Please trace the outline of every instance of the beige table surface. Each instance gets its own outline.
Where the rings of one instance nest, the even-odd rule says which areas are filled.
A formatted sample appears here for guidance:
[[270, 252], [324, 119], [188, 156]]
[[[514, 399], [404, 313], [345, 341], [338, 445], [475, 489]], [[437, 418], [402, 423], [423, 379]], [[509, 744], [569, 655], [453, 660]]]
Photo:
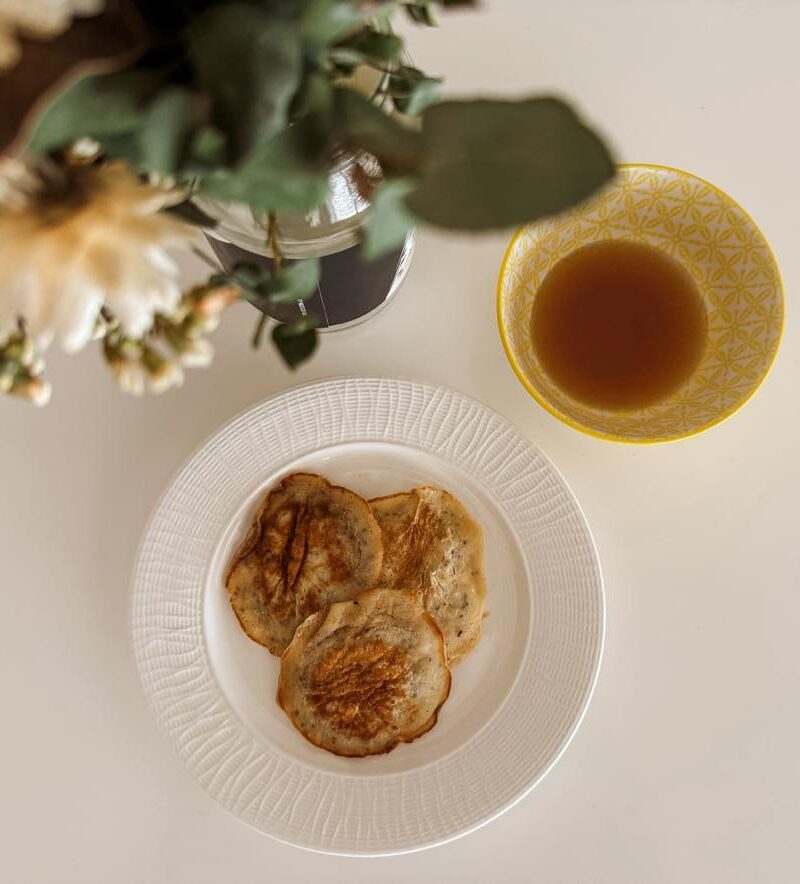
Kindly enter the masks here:
[[[383, 315], [355, 330], [326, 338], [319, 356], [292, 376], [269, 349], [254, 354], [247, 345], [254, 315], [245, 305], [234, 309], [215, 338], [220, 353], [212, 370], [193, 372], [181, 392], [136, 401], [118, 394], [93, 353], [50, 359], [56, 394], [46, 411], [2, 401], [0, 668], [0, 880], [7, 882], [187, 882], [209, 884], [248, 882], [501, 881], [723, 884], [800, 881], [800, 333], [796, 300], [800, 282], [800, 2], [783, 0], [487, 0], [482, 13], [454, 15], [439, 32], [414, 31], [410, 47], [419, 64], [447, 75], [451, 94], [558, 90], [574, 97], [612, 137], [621, 159], [676, 165], [708, 178], [736, 197], [760, 224], [781, 262], [787, 293], [787, 325], [781, 353], [767, 384], [739, 416], [698, 438], [655, 448], [624, 447], [584, 437], [553, 420], [529, 399], [506, 363], [495, 326], [494, 287], [506, 236], [473, 239], [423, 232], [404, 290]], [[283, 846], [247, 828], [208, 799], [182, 768], [144, 703], [129, 646], [129, 579], [135, 550], [149, 512], [170, 476], [199, 442], [235, 413], [291, 384], [344, 373], [397, 375], [448, 385], [480, 398], [510, 418], [560, 466], [584, 507], [599, 545], [607, 583], [608, 641], [599, 685], [583, 726], [561, 762], [535, 791], [498, 821], [446, 847], [377, 861], [326, 857]]]

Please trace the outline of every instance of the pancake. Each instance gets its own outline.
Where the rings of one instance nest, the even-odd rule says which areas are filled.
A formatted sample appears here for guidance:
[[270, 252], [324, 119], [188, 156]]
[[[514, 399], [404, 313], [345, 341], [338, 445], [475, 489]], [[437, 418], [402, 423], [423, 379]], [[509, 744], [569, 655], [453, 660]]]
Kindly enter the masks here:
[[483, 561], [483, 540], [481, 528], [458, 500], [446, 491], [425, 486], [407, 492], [374, 499], [369, 503], [382, 531], [384, 552], [382, 571], [378, 580], [380, 585], [409, 592], [417, 596], [444, 634], [449, 664], [456, 663], [475, 646], [480, 636], [486, 590]]
[[366, 501], [347, 489], [332, 485], [322, 477], [313, 474], [297, 473], [286, 477], [268, 493], [252, 522], [249, 533], [230, 562], [225, 582], [233, 609], [248, 637], [280, 655], [291, 641], [296, 628], [309, 615], [333, 603], [350, 599], [375, 585], [381, 568], [382, 546], [380, 530]]
[[401, 742], [410, 742], [430, 730], [436, 722], [438, 711], [450, 692], [450, 679], [442, 633], [413, 595], [379, 587], [310, 616], [297, 630], [281, 661], [277, 700], [296, 728], [313, 744], [340, 756], [359, 757], [388, 752]]

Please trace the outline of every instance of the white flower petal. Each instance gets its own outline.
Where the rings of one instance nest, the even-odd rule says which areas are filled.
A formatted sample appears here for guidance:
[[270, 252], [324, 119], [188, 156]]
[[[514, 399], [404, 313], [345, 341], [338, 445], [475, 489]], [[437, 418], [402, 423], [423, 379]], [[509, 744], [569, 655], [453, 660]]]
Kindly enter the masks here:
[[173, 278], [177, 278], [179, 273], [179, 269], [177, 264], [173, 258], [168, 254], [166, 250], [156, 245], [147, 245], [143, 250], [143, 254], [145, 258], [152, 266], [155, 270]]
[[172, 315], [180, 302], [179, 269], [164, 247], [168, 243], [188, 244], [197, 234], [191, 226], [155, 211], [184, 197], [174, 190], [142, 184], [122, 163], [110, 163], [93, 170], [83, 169], [82, 174], [89, 175], [87, 200], [74, 212], [66, 211], [57, 224], [42, 210], [48, 198], [46, 187], [39, 196], [35, 191], [20, 202], [4, 202], [0, 222], [0, 331], [14, 329], [19, 318], [23, 318], [40, 348], [56, 337], [70, 352], [81, 348], [92, 335], [101, 305], [106, 304], [126, 335], [139, 338], [151, 328], [156, 312]]
[[87, 285], [65, 290], [59, 305], [57, 323], [59, 342], [66, 353], [74, 353], [83, 348], [92, 338], [103, 301], [102, 291]]

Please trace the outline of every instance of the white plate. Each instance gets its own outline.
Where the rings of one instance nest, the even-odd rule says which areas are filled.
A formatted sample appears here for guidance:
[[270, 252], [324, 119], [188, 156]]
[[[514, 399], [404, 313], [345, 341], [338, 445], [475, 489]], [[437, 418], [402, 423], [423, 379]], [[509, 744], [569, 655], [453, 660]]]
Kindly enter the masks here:
[[[313, 384], [280, 394], [237, 417], [201, 447], [168, 487], [146, 530], [134, 576], [133, 633], [136, 657], [147, 696], [186, 764], [207, 792], [243, 821], [280, 840], [310, 849], [341, 854], [386, 854], [414, 850], [451, 840], [491, 820], [521, 798], [547, 773], [568, 744], [586, 709], [598, 673], [604, 634], [604, 606], [601, 573], [594, 544], [579, 506], [553, 465], [505, 420], [476, 401], [445, 389], [395, 379], [347, 378]], [[245, 637], [232, 613], [222, 581], [223, 570], [263, 492], [283, 474], [298, 470], [318, 472], [368, 497], [429, 483], [454, 492], [484, 527], [489, 611], [477, 649], [453, 671], [453, 689], [434, 730], [386, 755], [363, 759], [339, 758], [308, 744], [274, 702], [279, 660]]]

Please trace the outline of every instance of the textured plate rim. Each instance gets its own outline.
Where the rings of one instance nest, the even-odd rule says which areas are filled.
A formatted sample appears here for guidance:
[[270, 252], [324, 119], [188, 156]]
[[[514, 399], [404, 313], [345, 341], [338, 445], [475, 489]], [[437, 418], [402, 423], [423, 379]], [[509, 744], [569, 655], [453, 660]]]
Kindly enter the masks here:
[[[137, 551], [130, 585], [131, 643], [137, 670], [147, 704], [184, 768], [208, 796], [239, 821], [278, 842], [314, 853], [350, 857], [391, 856], [417, 852], [449, 843], [476, 831], [496, 819], [523, 799], [548, 775], [564, 755], [584, 720], [595, 691], [605, 650], [607, 615], [603, 572], [595, 540], [584, 512], [572, 489], [554, 463], [508, 419], [478, 399], [442, 386], [399, 377], [345, 375], [293, 385], [243, 409], [206, 437], [173, 473], [148, 517]], [[164, 506], [199, 455], [236, 426], [244, 418], [270, 404], [275, 405], [307, 391], [355, 383], [360, 384], [394, 384], [415, 388], [429, 394], [442, 394], [475, 406], [520, 439], [531, 452], [541, 460], [570, 503], [582, 529], [592, 559], [597, 623], [594, 651], [581, 704], [576, 710], [570, 726], [548, 761], [529, 782], [507, 801], [494, 807], [472, 823], [437, 837], [410, 845], [362, 850], [304, 843], [283, 836], [245, 818], [221, 799], [212, 788], [201, 780], [187, 759], [183, 757], [173, 729], [163, 719], [145, 675], [146, 656], [137, 637], [137, 602], [139, 591], [137, 585], [145, 553], [158, 518]], [[211, 668], [210, 661], [206, 660], [216, 687], [231, 716], [242, 730], [251, 731], [230, 706]], [[320, 449], [336, 443], [324, 442]], [[519, 682], [520, 670], [514, 680]]]
[[503, 254], [496, 287], [496, 317], [502, 347], [515, 375], [529, 395], [548, 413], [567, 426], [591, 437], [620, 444], [635, 445], [659, 445], [673, 443], [698, 436], [724, 423], [736, 414], [752, 399], [765, 383], [773, 368], [781, 348], [785, 329], [785, 288], [779, 264], [773, 248], [761, 229], [741, 204], [720, 187], [694, 173], [667, 165], [643, 162], [617, 164], [618, 170], [639, 169], [665, 171], [683, 178], [689, 178], [704, 184], [739, 211], [761, 237], [769, 255], [777, 276], [781, 307], [781, 322], [774, 351], [757, 384], [743, 399], [705, 424], [687, 432], [668, 436], [649, 438], [637, 438], [606, 433], [583, 424], [564, 414], [547, 400], [529, 380], [513, 351], [503, 317], [503, 291], [507, 268], [512, 253], [524, 230], [533, 225], [524, 223], [515, 230]]

